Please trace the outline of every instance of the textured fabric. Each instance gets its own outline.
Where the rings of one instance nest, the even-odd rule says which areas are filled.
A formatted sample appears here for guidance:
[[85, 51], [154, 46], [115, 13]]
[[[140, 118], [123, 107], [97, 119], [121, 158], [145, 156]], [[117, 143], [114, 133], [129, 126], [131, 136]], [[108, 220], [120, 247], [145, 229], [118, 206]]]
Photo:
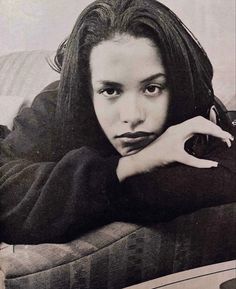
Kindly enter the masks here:
[[[0, 169], [2, 174], [6, 170], [6, 177], [8, 178], [5, 183], [3, 175], [0, 188], [1, 198], [1, 211], [0, 220], [1, 236], [5, 242], [18, 243], [64, 242], [75, 238], [79, 232], [100, 226], [105, 223], [113, 221], [114, 201], [117, 195], [116, 190], [119, 184], [115, 170], [117, 166], [117, 158], [105, 160], [100, 157], [97, 153], [85, 147], [69, 152], [58, 164], [50, 163], [51, 162], [34, 164], [23, 160], [19, 163], [16, 161], [11, 162], [13, 170], [20, 168], [23, 172], [18, 172], [17, 181], [15, 178], [13, 186], [7, 187], [6, 183], [11, 182], [12, 179], [7, 177], [8, 168], [7, 167], [10, 163], [2, 166]], [[29, 186], [28, 192], [24, 191], [29, 182], [30, 178], [35, 181]], [[21, 197], [20, 204], [16, 204]]]
[[17, 52], [6, 55], [0, 57], [0, 124], [5, 125], [12, 129], [13, 120], [22, 104], [29, 106], [35, 96], [49, 83], [59, 78], [59, 74], [52, 70], [48, 64], [46, 59], [52, 59], [54, 54], [52, 51], [29, 51], [27, 52]]
[[0, 125], [0, 140], [5, 138], [10, 131], [9, 130], [6, 126]]
[[[7, 278], [17, 277], [44, 270], [71, 262], [91, 254], [102, 248], [106, 247], [116, 241], [131, 233], [141, 226], [131, 224], [127, 224], [116, 222], [113, 223], [93, 231], [92, 232], [82, 236], [78, 239], [65, 244], [51, 244], [47, 243], [38, 245], [14, 245], [14, 254], [8, 254], [7, 259], [11, 260], [8, 264], [3, 262], [2, 270], [8, 272]], [[11, 267], [13, 263], [15, 267]]]
[[236, 234], [236, 203], [222, 206], [203, 209], [189, 215], [181, 216], [170, 222], [151, 225], [145, 227], [126, 223], [114, 223], [87, 234], [75, 241], [64, 244], [48, 244], [23, 246], [19, 245], [15, 246], [15, 252], [0, 259], [1, 268], [5, 275], [6, 289], [39, 289], [50, 289], [54, 288], [61, 289], [90, 289], [121, 288], [165, 275], [184, 270], [219, 262], [236, 259], [236, 248], [235, 244]]
[[17, 52], [6, 55], [0, 57], [0, 95], [6, 95], [18, 97], [23, 97], [27, 100], [32, 100], [35, 96], [37, 94], [49, 83], [59, 78], [59, 75], [48, 66], [46, 59], [52, 59], [54, 53], [50, 51], [26, 51], [24, 52]]

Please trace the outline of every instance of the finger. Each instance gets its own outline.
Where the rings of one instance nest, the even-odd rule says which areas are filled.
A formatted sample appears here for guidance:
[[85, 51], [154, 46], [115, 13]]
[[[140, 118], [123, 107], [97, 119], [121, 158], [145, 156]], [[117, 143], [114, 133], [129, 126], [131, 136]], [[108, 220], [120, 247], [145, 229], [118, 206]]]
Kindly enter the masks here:
[[197, 133], [202, 134], [210, 135], [216, 137], [226, 140], [230, 140], [233, 141], [234, 139], [234, 137], [228, 132], [221, 129], [222, 128], [212, 122], [200, 116], [197, 117], [193, 118], [183, 123], [188, 133], [186, 136], [186, 140], [190, 138], [192, 135]]
[[231, 146], [231, 140], [229, 139], [223, 139], [223, 143], [224, 141], [230, 149]]
[[216, 167], [218, 166], [218, 162], [210, 160], [202, 159], [197, 158], [187, 153], [183, 153], [183, 154], [180, 160], [178, 161], [189, 166], [195, 167], [198, 168], [207, 168]]

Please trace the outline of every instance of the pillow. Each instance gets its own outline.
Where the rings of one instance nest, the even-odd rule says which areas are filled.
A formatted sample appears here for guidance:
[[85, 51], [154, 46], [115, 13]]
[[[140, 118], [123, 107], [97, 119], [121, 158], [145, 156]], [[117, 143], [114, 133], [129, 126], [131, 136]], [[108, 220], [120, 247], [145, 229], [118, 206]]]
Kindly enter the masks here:
[[[6, 55], [0, 56], [0, 95], [5, 96], [4, 98], [6, 101], [6, 96], [17, 96], [32, 101], [33, 98], [46, 86], [59, 78], [59, 74], [52, 69], [47, 62], [50, 58], [52, 62], [55, 53], [51, 51], [32, 51], [16, 52]], [[2, 110], [0, 107], [0, 113]]]
[[43, 50], [39, 50], [35, 51], [30, 51], [16, 52], [6, 55], [0, 56], [0, 125], [4, 125], [12, 129], [13, 120], [22, 104], [26, 101], [29, 106], [38, 93], [46, 86], [59, 78], [59, 74], [52, 70], [47, 62], [48, 59], [53, 59], [55, 52]]

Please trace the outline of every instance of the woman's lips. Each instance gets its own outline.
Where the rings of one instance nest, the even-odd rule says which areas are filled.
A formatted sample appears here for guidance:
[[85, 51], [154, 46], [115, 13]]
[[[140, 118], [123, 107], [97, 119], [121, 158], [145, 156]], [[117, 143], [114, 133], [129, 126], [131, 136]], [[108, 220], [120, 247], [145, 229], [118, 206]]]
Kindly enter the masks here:
[[148, 132], [139, 131], [137, 132], [129, 132], [119, 135], [115, 136], [115, 138], [129, 138], [134, 139], [132, 138], [147, 137], [155, 134]]
[[144, 132], [136, 132], [132, 133], [128, 132], [129, 133], [126, 133], [116, 136], [116, 138], [119, 138], [122, 145], [122, 147], [127, 149], [127, 153], [129, 153], [133, 151], [141, 150], [142, 149], [152, 142], [155, 138], [155, 134], [154, 133]]

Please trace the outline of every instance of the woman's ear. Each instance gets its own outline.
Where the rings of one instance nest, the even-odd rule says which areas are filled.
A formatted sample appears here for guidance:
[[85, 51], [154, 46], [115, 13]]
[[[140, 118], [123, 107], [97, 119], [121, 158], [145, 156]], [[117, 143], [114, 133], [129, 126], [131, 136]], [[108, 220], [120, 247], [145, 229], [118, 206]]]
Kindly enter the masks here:
[[216, 124], [218, 123], [217, 118], [218, 120], [218, 113], [216, 108], [213, 104], [213, 106], [211, 106], [209, 114], [209, 120], [214, 123]]

